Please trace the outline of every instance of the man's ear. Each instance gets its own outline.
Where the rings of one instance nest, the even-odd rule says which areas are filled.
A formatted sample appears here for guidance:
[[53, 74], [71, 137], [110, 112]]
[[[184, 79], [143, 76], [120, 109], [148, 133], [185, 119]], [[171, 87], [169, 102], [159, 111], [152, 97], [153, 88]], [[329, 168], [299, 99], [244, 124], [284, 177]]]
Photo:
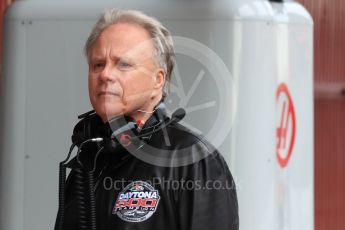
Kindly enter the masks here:
[[166, 78], [166, 74], [164, 70], [162, 68], [158, 68], [155, 73], [153, 78], [154, 84], [154, 89], [159, 89], [164, 87], [165, 82]]

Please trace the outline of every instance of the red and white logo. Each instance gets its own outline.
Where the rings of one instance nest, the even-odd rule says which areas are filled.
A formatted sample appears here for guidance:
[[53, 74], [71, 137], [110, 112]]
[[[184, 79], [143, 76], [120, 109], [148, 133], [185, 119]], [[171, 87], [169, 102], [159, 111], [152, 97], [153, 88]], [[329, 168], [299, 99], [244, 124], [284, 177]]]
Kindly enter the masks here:
[[276, 127], [277, 127], [276, 131], [277, 143], [276, 147], [277, 157], [279, 164], [282, 168], [286, 167], [291, 157], [295, 141], [296, 135], [296, 116], [293, 101], [287, 86], [285, 83], [281, 83], [278, 87], [276, 94], [277, 123]]
[[120, 218], [125, 221], [130, 222], [141, 222], [146, 220], [154, 214], [157, 209], [159, 203], [160, 197], [158, 191], [152, 187], [149, 183], [142, 181], [135, 181], [126, 186], [123, 191], [119, 193], [112, 213]]

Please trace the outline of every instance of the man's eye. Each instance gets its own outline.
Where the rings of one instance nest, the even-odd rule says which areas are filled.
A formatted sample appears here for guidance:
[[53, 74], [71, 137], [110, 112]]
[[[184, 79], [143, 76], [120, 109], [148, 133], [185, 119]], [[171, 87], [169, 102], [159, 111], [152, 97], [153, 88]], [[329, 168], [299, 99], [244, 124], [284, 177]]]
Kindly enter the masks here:
[[131, 67], [132, 65], [130, 63], [123, 61], [119, 61], [117, 64], [117, 66], [121, 69], [127, 69]]
[[102, 69], [104, 66], [104, 64], [102, 63], [96, 63], [93, 65], [94, 69]]

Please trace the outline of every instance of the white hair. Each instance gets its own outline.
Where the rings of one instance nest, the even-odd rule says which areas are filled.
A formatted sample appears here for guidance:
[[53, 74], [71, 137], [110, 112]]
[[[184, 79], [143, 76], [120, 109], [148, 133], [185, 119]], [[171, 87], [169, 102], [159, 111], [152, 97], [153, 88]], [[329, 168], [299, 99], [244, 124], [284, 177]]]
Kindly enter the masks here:
[[[174, 52], [173, 43], [170, 33], [159, 21], [152, 17], [148, 16], [143, 13], [139, 11], [131, 10], [109, 9], [102, 14], [94, 26], [85, 44], [84, 51], [87, 58], [89, 62], [89, 58], [90, 50], [94, 43], [105, 29], [112, 25], [119, 23], [128, 23], [137, 25], [141, 27], [147, 31], [151, 38], [154, 46], [154, 55], [156, 63], [162, 68], [164, 69], [166, 76], [166, 83], [170, 83], [172, 71], [175, 63], [175, 56]], [[165, 84], [163, 91], [163, 100], [167, 94], [167, 84]]]

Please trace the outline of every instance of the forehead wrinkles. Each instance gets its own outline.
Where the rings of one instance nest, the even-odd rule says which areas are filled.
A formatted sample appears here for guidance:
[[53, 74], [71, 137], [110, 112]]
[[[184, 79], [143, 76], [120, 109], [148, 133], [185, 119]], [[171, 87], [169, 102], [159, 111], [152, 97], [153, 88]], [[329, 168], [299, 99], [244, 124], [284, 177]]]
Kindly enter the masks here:
[[91, 60], [95, 60], [108, 58], [116, 60], [117, 59], [121, 58], [125, 59], [138, 60], [144, 61], [150, 59], [154, 59], [154, 49], [150, 46], [149, 42], [145, 42], [137, 45], [133, 47], [120, 47], [113, 44], [102, 45], [93, 47], [91, 51]]

